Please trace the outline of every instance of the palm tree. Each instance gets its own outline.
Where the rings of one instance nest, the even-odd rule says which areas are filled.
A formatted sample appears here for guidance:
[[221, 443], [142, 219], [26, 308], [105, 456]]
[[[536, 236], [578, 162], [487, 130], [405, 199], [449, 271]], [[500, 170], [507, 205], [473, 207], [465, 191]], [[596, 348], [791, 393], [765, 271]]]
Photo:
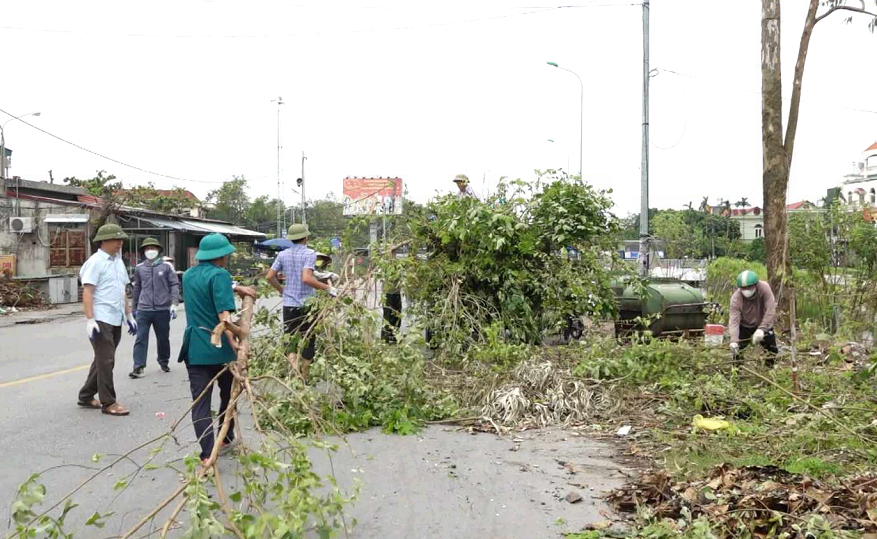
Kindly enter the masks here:
[[745, 208], [749, 206], [748, 198], [746, 197], [742, 197], [741, 200], [735, 203], [735, 206], [741, 208]]
[[704, 196], [702, 201], [699, 207], [699, 210], [705, 213], [710, 213], [709, 209], [710, 209], [708, 198], [710, 197], [706, 196]]

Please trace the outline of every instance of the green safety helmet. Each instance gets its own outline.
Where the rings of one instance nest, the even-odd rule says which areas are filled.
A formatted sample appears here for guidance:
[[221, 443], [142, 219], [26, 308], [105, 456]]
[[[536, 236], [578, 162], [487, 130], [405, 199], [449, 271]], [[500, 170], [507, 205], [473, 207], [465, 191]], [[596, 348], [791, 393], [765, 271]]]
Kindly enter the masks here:
[[296, 223], [291, 225], [288, 229], [287, 235], [287, 239], [294, 241], [300, 240], [306, 238], [310, 236], [309, 230], [306, 224], [300, 224]]
[[463, 174], [458, 174], [454, 179], [453, 181], [465, 184], [469, 184], [469, 177]]
[[152, 237], [147, 237], [142, 243], [140, 247], [141, 251], [150, 246], [157, 247], [160, 251], [164, 251], [163, 247], [158, 240]]
[[201, 239], [198, 250], [195, 256], [196, 259], [201, 261], [218, 259], [234, 253], [236, 249], [223, 234], [216, 233], [208, 235]]
[[128, 238], [127, 234], [122, 229], [118, 224], [105, 224], [99, 228], [92, 241], [97, 242], [108, 240], [123, 240]]
[[736, 284], [738, 288], [743, 288], [750, 287], [755, 285], [759, 282], [759, 278], [757, 274], [750, 270], [745, 270], [739, 274], [736, 280]]

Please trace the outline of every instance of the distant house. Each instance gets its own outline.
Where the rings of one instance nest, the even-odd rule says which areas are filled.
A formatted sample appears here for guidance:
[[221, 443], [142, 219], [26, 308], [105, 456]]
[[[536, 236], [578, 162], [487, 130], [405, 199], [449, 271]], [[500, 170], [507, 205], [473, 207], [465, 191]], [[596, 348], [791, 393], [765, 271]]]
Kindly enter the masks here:
[[850, 209], [872, 209], [877, 208], [877, 141], [861, 153], [861, 160], [854, 161], [854, 172], [843, 176], [840, 184], [837, 188], [829, 190], [826, 199], [829, 203], [839, 202]]
[[758, 207], [747, 208], [731, 209], [729, 215], [731, 219], [739, 224], [742, 241], [752, 241], [764, 237], [764, 221], [762, 209]]
[[[65, 275], [75, 277], [84, 261], [95, 251], [90, 241], [95, 232], [93, 224], [101, 209], [101, 200], [78, 187], [42, 182], [28, 181], [17, 177], [0, 182], [0, 261], [13, 277], [45, 284], [48, 291], [53, 281]], [[176, 270], [184, 270], [195, 264], [194, 257], [200, 238], [214, 232], [225, 234], [232, 242], [247, 246], [265, 238], [265, 234], [235, 226], [230, 223], [185, 215], [174, 215], [138, 208], [122, 206], [112, 218], [130, 235], [123, 245], [122, 257], [129, 269], [138, 263], [140, 243], [148, 236], [156, 237], [165, 247], [165, 253], [174, 257]], [[70, 301], [76, 301], [75, 287]]]

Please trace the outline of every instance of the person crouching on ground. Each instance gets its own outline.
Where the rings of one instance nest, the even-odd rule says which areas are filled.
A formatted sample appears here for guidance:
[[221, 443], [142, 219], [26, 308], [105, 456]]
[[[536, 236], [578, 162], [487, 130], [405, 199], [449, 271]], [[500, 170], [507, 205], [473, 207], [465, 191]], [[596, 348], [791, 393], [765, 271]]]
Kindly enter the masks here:
[[[183, 285], [186, 292], [185, 310], [187, 323], [178, 360], [186, 365], [193, 400], [205, 395], [193, 405], [191, 413], [195, 432], [201, 448], [200, 458], [205, 462], [212, 453], [215, 441], [213, 422], [211, 415], [213, 380], [217, 379], [220, 392], [220, 405], [217, 419], [221, 425], [230, 400], [233, 375], [229, 370], [225, 370], [226, 364], [236, 360], [236, 351], [239, 347], [232, 332], [226, 331], [221, 337], [221, 347], [217, 348], [210, 343], [212, 329], [223, 320], [229, 320], [236, 308], [234, 294], [256, 298], [256, 292], [251, 288], [234, 286], [230, 274], [225, 268], [232, 253], [236, 250], [222, 234], [211, 234], [202, 238], [195, 257], [200, 263], [186, 271], [183, 277]], [[219, 450], [223, 453], [232, 447], [235, 441], [234, 426], [232, 422]]]
[[[134, 335], [137, 331], [137, 325], [127, 300], [126, 288], [130, 281], [120, 254], [123, 241], [128, 237], [118, 225], [106, 224], [99, 228], [92, 242], [100, 243], [99, 249], [87, 260], [80, 270], [80, 277], [83, 287], [83, 305], [86, 318], [86, 331], [94, 352], [94, 358], [85, 383], [79, 392], [78, 405], [87, 408], [100, 408], [104, 414], [116, 416], [127, 416], [130, 412], [116, 401], [113, 374], [116, 350], [121, 339], [122, 324], [126, 321], [129, 334]], [[97, 392], [99, 400], [94, 398]]]
[[176, 319], [180, 295], [180, 287], [178, 278], [172, 266], [164, 261], [160, 256], [163, 248], [155, 238], [146, 238], [141, 245], [140, 250], [145, 260], [136, 266], [134, 278], [133, 307], [138, 329], [133, 351], [134, 367], [129, 377], [137, 379], [143, 375], [147, 360], [150, 327], [154, 328], [157, 348], [157, 360], [162, 371], [166, 373], [170, 372], [169, 361], [171, 353], [169, 336], [171, 319]]
[[754, 344], [759, 344], [771, 354], [766, 362], [768, 366], [773, 366], [778, 349], [776, 337], [773, 327], [776, 317], [776, 303], [774, 295], [768, 283], [759, 280], [758, 276], [753, 271], [745, 270], [737, 277], [736, 284], [738, 288], [731, 297], [729, 326], [731, 341], [730, 347], [736, 360], [740, 357], [740, 352], [747, 347], [750, 341]]
[[[334, 297], [338, 294], [334, 286], [319, 281], [314, 274], [316, 267], [316, 252], [306, 246], [309, 233], [307, 225], [301, 224], [294, 224], [289, 227], [287, 238], [294, 242], [293, 246], [279, 253], [267, 274], [267, 281], [282, 295], [283, 310], [284, 334], [300, 333], [303, 338], [309, 333], [313, 322], [310, 318], [306, 302], [315, 295], [315, 290], [323, 290]], [[300, 363], [297, 352], [288, 353], [288, 359], [293, 370], [298, 370], [303, 379], [307, 380], [310, 364], [315, 354], [315, 338], [310, 334], [302, 350]], [[284, 286], [280, 284], [277, 278], [278, 273], [283, 273], [285, 278]]]

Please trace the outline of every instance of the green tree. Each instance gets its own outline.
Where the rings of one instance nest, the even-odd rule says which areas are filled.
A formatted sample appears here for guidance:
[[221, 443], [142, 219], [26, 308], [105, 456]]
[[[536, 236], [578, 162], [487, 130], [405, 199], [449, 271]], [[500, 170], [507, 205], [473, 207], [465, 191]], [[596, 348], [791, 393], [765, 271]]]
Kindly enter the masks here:
[[770, 284], [777, 295], [780, 309], [786, 311], [794, 294], [793, 289], [790, 294], [780, 294], [782, 281], [790, 275], [790, 249], [787, 249], [787, 216], [785, 210], [789, 178], [792, 162], [798, 123], [806, 58], [814, 29], [818, 23], [836, 12], [842, 11], [866, 15], [869, 29], [873, 32], [877, 24], [877, 7], [874, 0], [861, 0], [860, 6], [847, 6], [845, 0], [809, 0], [795, 66], [785, 133], [783, 127], [783, 96], [780, 46], [781, 42], [781, 0], [762, 0], [761, 21], [762, 124], [763, 174], [762, 182], [765, 213], [766, 264], [769, 272]]
[[250, 199], [247, 192], [248, 182], [242, 174], [241, 176], [234, 176], [232, 180], [226, 182], [219, 188], [208, 193], [206, 201], [215, 205], [208, 213], [210, 218], [228, 221], [236, 225], [246, 226], [247, 211], [250, 205]]
[[192, 208], [197, 207], [198, 201], [188, 196], [185, 189], [175, 186], [169, 190], [157, 190], [151, 181], [147, 186], [136, 186], [124, 192], [125, 204], [135, 207], [143, 208], [165, 213], [180, 214], [185, 214]]
[[285, 211], [285, 207], [282, 202], [276, 198], [271, 198], [266, 195], [262, 195], [253, 200], [244, 211], [243, 224], [255, 230], [266, 232], [276, 232], [276, 223], [278, 206], [281, 206], [281, 212]]
[[97, 216], [91, 220], [95, 231], [108, 222], [117, 214], [119, 209], [125, 202], [125, 198], [122, 186], [122, 182], [117, 180], [116, 176], [103, 170], [97, 172], [95, 177], [82, 180], [72, 177], [62, 179], [66, 184], [82, 188], [91, 195], [100, 198], [100, 208]]
[[663, 240], [666, 246], [666, 254], [667, 258], [699, 257], [703, 255], [703, 249], [704, 245], [702, 232], [686, 222], [683, 212], [668, 210], [657, 215], [654, 220], [654, 233], [657, 238]]

